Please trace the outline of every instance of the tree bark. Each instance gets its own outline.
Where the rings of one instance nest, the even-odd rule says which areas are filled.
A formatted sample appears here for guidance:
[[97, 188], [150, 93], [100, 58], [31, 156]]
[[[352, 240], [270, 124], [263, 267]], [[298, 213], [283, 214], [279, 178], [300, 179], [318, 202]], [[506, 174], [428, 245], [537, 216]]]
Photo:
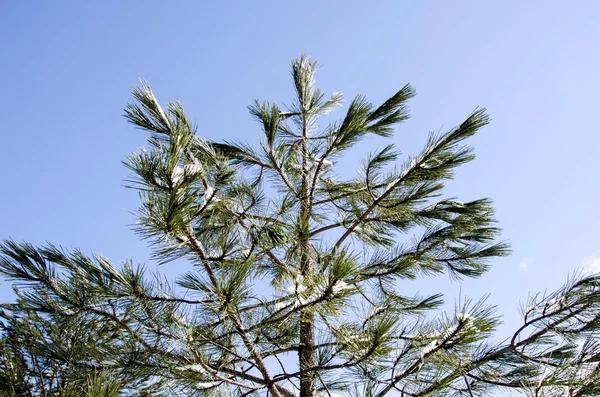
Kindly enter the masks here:
[[316, 380], [315, 373], [305, 371], [309, 368], [313, 368], [315, 364], [314, 337], [314, 315], [311, 313], [303, 313], [302, 315], [300, 329], [300, 338], [299, 361], [301, 374], [300, 375], [300, 397], [316, 397]]

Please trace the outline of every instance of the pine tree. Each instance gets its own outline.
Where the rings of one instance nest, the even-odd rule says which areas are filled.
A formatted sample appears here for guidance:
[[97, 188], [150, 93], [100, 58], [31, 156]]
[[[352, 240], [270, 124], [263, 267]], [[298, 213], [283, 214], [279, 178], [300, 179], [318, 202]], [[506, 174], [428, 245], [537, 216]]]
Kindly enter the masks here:
[[464, 202], [442, 197], [444, 182], [452, 178], [455, 168], [474, 159], [473, 150], [464, 142], [491, 121], [483, 109], [476, 109], [458, 126], [442, 134], [431, 134], [422, 152], [403, 161], [392, 143], [366, 158], [359, 176], [340, 182], [335, 163], [366, 136], [392, 137], [394, 127], [408, 118], [407, 101], [416, 94], [408, 84], [377, 107], [360, 94], [350, 102], [341, 121], [319, 126], [343, 101], [340, 93], [327, 97], [315, 84], [316, 64], [304, 55], [291, 63], [296, 98], [289, 108], [257, 100], [248, 108], [265, 135], [257, 146], [239, 142], [210, 142], [200, 137], [178, 101], [161, 107], [147, 82], [132, 90], [135, 101], [124, 110], [127, 120], [149, 133], [148, 148], [131, 155], [125, 163], [133, 175], [129, 185], [139, 191], [141, 201], [135, 230], [150, 242], [159, 264], [185, 259], [193, 266], [172, 285], [168, 280], [128, 261], [117, 267], [104, 258], [48, 245], [41, 248], [6, 240], [1, 247], [0, 272], [15, 282], [18, 303], [3, 306], [15, 316], [27, 312], [42, 319], [57, 318], [57, 328], [76, 322], [89, 330], [84, 350], [73, 359], [57, 352], [56, 340], [38, 354], [52, 360], [112, 374], [113, 379], [123, 379], [138, 392], [179, 395], [304, 397], [352, 395], [363, 396], [485, 396], [498, 389], [520, 390], [535, 396], [600, 396], [600, 275], [578, 275], [555, 293], [533, 295], [523, 310], [524, 324], [504, 343], [491, 342], [500, 320], [492, 307], [481, 301], [458, 304], [454, 313], [439, 314], [444, 296], [403, 296], [402, 284], [445, 272], [454, 278], [479, 277], [488, 270], [490, 260], [510, 253], [507, 244], [500, 241], [489, 198]]

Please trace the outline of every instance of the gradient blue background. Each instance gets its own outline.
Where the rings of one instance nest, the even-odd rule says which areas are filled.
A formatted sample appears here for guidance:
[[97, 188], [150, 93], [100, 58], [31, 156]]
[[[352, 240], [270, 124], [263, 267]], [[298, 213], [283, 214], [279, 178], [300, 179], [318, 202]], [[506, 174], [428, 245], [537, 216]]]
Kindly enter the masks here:
[[[178, 1], [32, 2], [3, 1], [0, 5], [0, 171], [0, 236], [41, 244], [45, 241], [103, 254], [117, 263], [128, 258], [153, 267], [147, 246], [130, 229], [138, 199], [136, 193], [122, 186], [127, 173], [120, 160], [145, 143], [145, 134], [130, 127], [120, 115], [130, 98], [129, 89], [141, 77], [150, 81], [160, 101], [180, 99], [203, 135], [214, 140], [239, 138], [252, 141], [261, 135], [245, 108], [255, 98], [291, 103], [293, 91], [289, 75], [289, 60], [305, 51], [320, 63], [318, 78], [324, 91], [342, 90], [348, 99], [360, 92], [379, 103], [409, 81], [419, 93], [411, 105], [413, 118], [398, 128], [394, 141], [402, 153], [415, 153], [426, 140], [427, 132], [457, 125], [477, 106], [486, 106], [494, 119], [473, 141], [478, 160], [460, 169], [447, 192], [465, 201], [486, 196], [493, 197], [505, 238], [513, 244], [514, 255], [494, 261], [493, 270], [479, 280], [450, 284], [447, 277], [429, 278], [407, 286], [406, 291], [446, 291], [451, 304], [460, 289], [464, 296], [478, 298], [487, 293], [506, 318], [499, 339], [520, 322], [517, 306], [530, 292], [557, 288], [577, 266], [600, 269], [599, 152], [600, 34], [600, 1], [565, 1], [396, 1], [214, 2]], [[350, 156], [358, 156], [383, 145], [382, 140], [368, 139]], [[172, 277], [186, 265], [177, 263], [160, 268]], [[13, 297], [8, 282], [0, 285], [1, 301]]]

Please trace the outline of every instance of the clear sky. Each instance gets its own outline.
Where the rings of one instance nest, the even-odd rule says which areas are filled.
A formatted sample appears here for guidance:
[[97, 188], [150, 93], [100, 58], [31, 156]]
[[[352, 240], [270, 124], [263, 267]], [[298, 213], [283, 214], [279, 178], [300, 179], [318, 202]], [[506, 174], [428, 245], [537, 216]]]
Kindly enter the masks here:
[[[447, 193], [464, 201], [488, 196], [494, 199], [504, 236], [513, 244], [513, 256], [494, 261], [493, 270], [479, 280], [448, 284], [447, 277], [427, 279], [406, 289], [442, 290], [477, 298], [489, 292], [491, 302], [499, 305], [507, 323], [502, 330], [514, 329], [519, 319], [517, 307], [529, 292], [557, 288], [577, 266], [600, 269], [600, 178], [598, 110], [600, 103], [600, 2], [596, 1], [341, 1], [240, 1], [236, 2], [162, 1], [45, 2], [3, 1], [0, 5], [0, 111], [1, 153], [0, 236], [41, 244], [45, 241], [103, 254], [117, 263], [128, 258], [151, 265], [148, 247], [129, 229], [138, 200], [136, 192], [121, 187], [127, 173], [120, 160], [145, 143], [146, 134], [134, 129], [121, 117], [123, 108], [130, 99], [129, 89], [140, 77], [150, 81], [160, 101], [180, 99], [191, 118], [198, 122], [200, 134], [212, 139], [258, 139], [261, 133], [245, 109], [254, 98], [290, 103], [293, 94], [288, 61], [305, 51], [321, 64], [318, 77], [324, 92], [343, 91], [348, 99], [360, 92], [379, 103], [406, 83], [412, 83], [418, 94], [411, 106], [413, 118], [398, 128], [394, 141], [402, 153], [415, 153], [426, 140], [427, 132], [457, 125], [477, 106], [486, 106], [494, 119], [472, 142], [479, 158], [459, 170]], [[374, 138], [359, 146], [365, 153], [384, 144]], [[175, 276], [184, 265], [176, 264], [160, 269]], [[0, 286], [0, 301], [12, 296], [6, 283]]]

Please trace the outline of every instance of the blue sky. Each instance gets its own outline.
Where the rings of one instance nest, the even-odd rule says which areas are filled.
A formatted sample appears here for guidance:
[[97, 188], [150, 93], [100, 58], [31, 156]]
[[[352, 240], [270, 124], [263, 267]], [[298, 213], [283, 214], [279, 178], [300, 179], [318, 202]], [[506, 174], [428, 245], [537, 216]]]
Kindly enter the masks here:
[[[120, 162], [145, 142], [145, 134], [130, 127], [120, 115], [130, 98], [129, 89], [140, 77], [150, 81], [160, 101], [180, 99], [202, 135], [212, 139], [258, 139], [260, 132], [245, 108], [255, 98], [291, 103], [292, 93], [288, 61], [305, 51], [320, 63], [318, 78], [325, 92], [342, 91], [349, 98], [360, 92], [379, 103], [409, 81], [419, 93], [411, 105], [413, 118], [399, 127], [393, 141], [404, 154], [415, 153], [426, 140], [427, 132], [457, 125], [477, 106], [487, 107], [494, 121], [473, 140], [478, 160], [462, 168], [448, 187], [448, 194], [466, 200], [489, 196], [494, 199], [504, 237], [513, 244], [513, 256], [494, 261], [493, 270], [479, 280], [448, 284], [447, 278], [428, 279], [407, 288], [463, 294], [476, 299], [489, 291], [491, 302], [499, 305], [507, 323], [501, 330], [514, 329], [519, 320], [517, 306], [530, 292], [557, 288], [577, 266], [600, 267], [599, 225], [600, 163], [597, 155], [600, 144], [597, 119], [600, 93], [599, 1], [581, 1], [568, 3], [559, 1], [430, 1], [237, 2], [235, 7], [215, 2], [108, 1], [104, 2], [3, 2], [0, 6], [0, 109], [2, 192], [0, 199], [0, 236], [41, 244], [46, 241], [102, 254], [116, 262], [129, 258], [150, 264], [148, 247], [129, 229], [138, 200], [135, 192], [122, 187], [127, 172]], [[367, 140], [352, 155], [364, 154], [384, 144], [381, 140]], [[6, 283], [0, 286], [0, 301], [12, 296]], [[184, 268], [180, 263], [161, 270], [174, 275]]]

